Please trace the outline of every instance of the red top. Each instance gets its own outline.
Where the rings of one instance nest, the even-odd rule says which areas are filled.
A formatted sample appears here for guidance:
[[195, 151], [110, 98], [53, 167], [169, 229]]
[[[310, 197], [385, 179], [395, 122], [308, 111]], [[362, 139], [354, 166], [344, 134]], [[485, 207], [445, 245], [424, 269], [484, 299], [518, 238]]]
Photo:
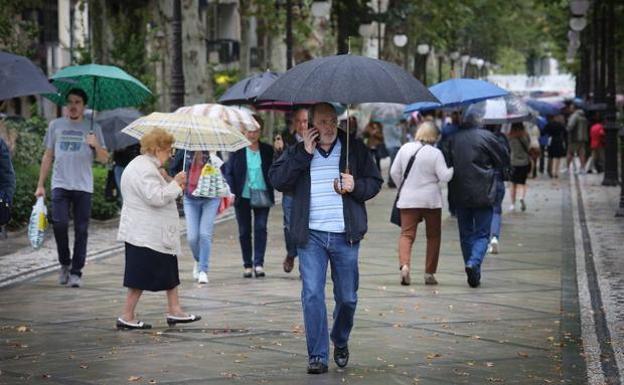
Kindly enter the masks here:
[[597, 123], [592, 125], [590, 131], [590, 149], [596, 149], [601, 148], [605, 146], [605, 132], [604, 127], [601, 123]]

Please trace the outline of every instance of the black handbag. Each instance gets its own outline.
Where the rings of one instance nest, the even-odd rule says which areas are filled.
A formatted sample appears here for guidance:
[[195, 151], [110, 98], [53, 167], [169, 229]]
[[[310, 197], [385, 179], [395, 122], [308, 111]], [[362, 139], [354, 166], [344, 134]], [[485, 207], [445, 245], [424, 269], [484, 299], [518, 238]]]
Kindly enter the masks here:
[[118, 190], [115, 179], [114, 171], [111, 169], [108, 170], [104, 194], [106, 201], [113, 202], [117, 200], [118, 196]]
[[6, 225], [10, 220], [11, 216], [11, 207], [8, 201], [8, 200], [1, 196], [0, 197], [0, 226]]
[[253, 208], [268, 208], [273, 205], [267, 190], [253, 189], [250, 188], [250, 206]]
[[400, 209], [396, 206], [399, 199], [402, 188], [412, 167], [415, 160], [417, 153], [425, 146], [423, 145], [419, 148], [418, 148], [414, 154], [409, 160], [404, 173], [402, 182], [398, 189], [396, 197], [394, 201], [392, 209], [390, 218], [390, 222], [400, 227], [401, 225], [400, 213]]

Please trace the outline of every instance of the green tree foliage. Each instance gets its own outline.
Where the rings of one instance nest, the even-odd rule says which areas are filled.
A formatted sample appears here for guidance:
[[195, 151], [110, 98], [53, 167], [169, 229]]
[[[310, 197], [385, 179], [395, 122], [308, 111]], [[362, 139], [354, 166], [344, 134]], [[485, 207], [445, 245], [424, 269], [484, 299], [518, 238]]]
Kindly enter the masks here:
[[28, 10], [29, 10], [41, 5], [42, 0], [0, 0], [0, 49], [8, 51], [19, 55], [30, 56], [34, 53], [35, 45], [27, 43], [35, 41], [39, 32], [36, 20], [30, 17]]

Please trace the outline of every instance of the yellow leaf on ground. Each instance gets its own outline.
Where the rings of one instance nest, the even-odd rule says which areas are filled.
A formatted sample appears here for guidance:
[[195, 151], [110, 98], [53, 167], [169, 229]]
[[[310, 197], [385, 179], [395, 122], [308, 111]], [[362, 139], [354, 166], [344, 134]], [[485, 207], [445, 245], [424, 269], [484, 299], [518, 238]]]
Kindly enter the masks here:
[[135, 375], [131, 376], [128, 379], [129, 382], [135, 382], [140, 380], [143, 378], [140, 376], [133, 376]]

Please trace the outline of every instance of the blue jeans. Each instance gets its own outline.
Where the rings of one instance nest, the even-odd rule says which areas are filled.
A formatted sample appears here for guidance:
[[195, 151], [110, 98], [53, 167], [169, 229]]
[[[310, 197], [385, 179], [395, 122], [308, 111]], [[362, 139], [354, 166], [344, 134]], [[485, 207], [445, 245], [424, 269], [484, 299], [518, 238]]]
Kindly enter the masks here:
[[199, 264], [199, 271], [204, 272], [208, 272], [212, 244], [214, 224], [220, 202], [220, 198], [192, 198], [184, 196], [183, 200], [187, 229], [187, 239], [194, 258]]
[[[89, 221], [91, 212], [91, 204], [92, 194], [87, 192], [74, 190], [68, 190], [60, 188], [54, 188], [51, 195], [52, 201], [52, 220], [54, 235], [57, 246], [58, 258], [60, 264], [64, 266], [71, 266], [70, 274], [81, 276], [81, 271], [85, 263], [87, 245]], [[70, 216], [70, 206], [73, 210], [74, 230], [74, 238], [73, 257], [70, 257], [69, 240], [68, 235]]]
[[479, 208], [465, 208], [457, 207], [456, 209], [459, 231], [461, 248], [464, 260], [466, 266], [473, 266], [480, 273], [480, 267], [486, 254], [489, 241], [493, 211], [493, 207]]
[[299, 267], [302, 283], [302, 304], [308, 354], [309, 358], [319, 358], [323, 363], [327, 364], [329, 353], [329, 342], [325, 293], [326, 275], [328, 263], [331, 267], [331, 274], [335, 304], [333, 315], [334, 322], [331, 333], [331, 339], [334, 345], [340, 347], [347, 346], [350, 333], [353, 326], [354, 315], [357, 303], [357, 293], [359, 282], [358, 257], [359, 243], [349, 244], [344, 233], [332, 233], [310, 230], [308, 242], [305, 247], [298, 247]]
[[502, 206], [505, 194], [505, 185], [503, 179], [496, 179], [496, 198], [495, 203], [493, 209], [493, 213], [491, 225], [491, 237], [495, 237], [500, 239], [501, 226], [502, 222]]
[[282, 198], [283, 218], [284, 236], [287, 254], [287, 256], [292, 257], [297, 257], [297, 250], [296, 243], [293, 239], [290, 234], [290, 228], [291, 216], [293, 201], [293, 196], [284, 194]]
[[[250, 200], [246, 198], [237, 197], [235, 205], [235, 212], [239, 230], [239, 240], [241, 248], [243, 261], [245, 268], [250, 268], [254, 266], [263, 266], [267, 240], [267, 223], [270, 208], [252, 208], [250, 205]], [[252, 211], [253, 215], [253, 250], [252, 247]]]

